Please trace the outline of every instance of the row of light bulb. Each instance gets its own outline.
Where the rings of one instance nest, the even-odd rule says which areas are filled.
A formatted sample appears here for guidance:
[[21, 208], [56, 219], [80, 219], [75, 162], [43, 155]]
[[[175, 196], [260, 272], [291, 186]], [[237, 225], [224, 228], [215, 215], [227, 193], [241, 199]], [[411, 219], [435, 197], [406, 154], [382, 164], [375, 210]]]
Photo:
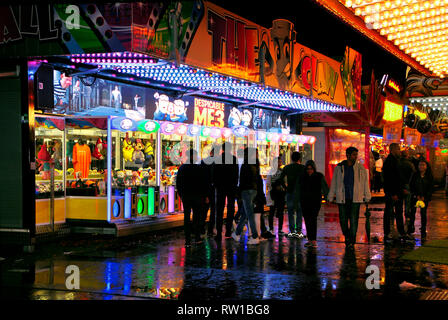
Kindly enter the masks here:
[[373, 24], [373, 29], [379, 29], [381, 35], [385, 36], [406, 53], [410, 55], [424, 66], [442, 78], [446, 72], [447, 60], [443, 58], [447, 51], [445, 46], [448, 41], [448, 32], [446, 29], [448, 26], [448, 0], [426, 1], [379, 1], [375, 3], [371, 1], [339, 1], [343, 3], [348, 7], [354, 7], [356, 15], [364, 16], [365, 22]]

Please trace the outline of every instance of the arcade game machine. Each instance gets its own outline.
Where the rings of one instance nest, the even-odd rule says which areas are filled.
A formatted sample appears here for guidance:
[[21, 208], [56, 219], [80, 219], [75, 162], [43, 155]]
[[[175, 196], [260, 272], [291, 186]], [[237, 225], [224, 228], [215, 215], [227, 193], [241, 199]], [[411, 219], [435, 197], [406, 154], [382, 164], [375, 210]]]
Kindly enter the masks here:
[[[106, 187], [107, 177], [107, 128], [108, 118], [82, 117], [84, 118], [66, 118], [66, 126], [65, 130], [66, 144], [66, 170], [65, 174], [66, 180], [66, 195], [67, 221], [74, 223], [81, 222], [89, 224], [108, 224], [108, 200]], [[117, 209], [109, 220], [123, 219], [123, 198], [120, 196], [116, 196], [109, 200], [113, 201], [110, 205]]]
[[65, 142], [64, 133], [65, 123], [64, 118], [48, 116], [36, 116], [35, 121], [36, 125], [35, 130], [36, 164], [37, 162], [35, 179], [36, 187], [36, 221], [37, 231], [39, 232], [40, 227], [53, 226], [55, 224], [65, 223], [66, 218], [65, 209], [66, 205], [65, 200], [65, 185], [64, 181], [65, 161]]
[[193, 124], [188, 125], [186, 124], [170, 122], [159, 122], [161, 126], [160, 132], [161, 150], [158, 172], [160, 172], [160, 186], [158, 206], [158, 212], [172, 214], [176, 212], [183, 211], [182, 203], [179, 196], [176, 191], [176, 177], [179, 166], [183, 161], [188, 150], [192, 148], [198, 150], [197, 136], [201, 134], [201, 127]]
[[[111, 117], [111, 128], [113, 149], [112, 166], [112, 194], [118, 197], [124, 197], [124, 219], [154, 217], [155, 215], [155, 199], [157, 180], [156, 168], [157, 158], [157, 137], [160, 126], [156, 121], [148, 120], [135, 121], [131, 119], [123, 117]], [[113, 215], [117, 214], [118, 211], [113, 210]]]

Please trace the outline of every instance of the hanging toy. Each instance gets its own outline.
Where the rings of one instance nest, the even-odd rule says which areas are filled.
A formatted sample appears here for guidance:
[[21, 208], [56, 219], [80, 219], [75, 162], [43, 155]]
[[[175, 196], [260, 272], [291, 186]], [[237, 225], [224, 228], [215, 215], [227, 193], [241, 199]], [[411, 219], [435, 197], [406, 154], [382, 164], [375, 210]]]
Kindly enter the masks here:
[[132, 160], [134, 149], [130, 140], [128, 136], [128, 133], [126, 133], [126, 137], [123, 141], [123, 150], [122, 148], [123, 153], [123, 157], [125, 161], [133, 162], [132, 161]]
[[42, 179], [45, 180], [49, 180], [50, 178], [50, 165], [51, 157], [47, 149], [46, 143], [42, 143], [41, 150], [39, 151], [37, 160], [41, 165], [39, 169], [40, 171], [41, 169]]
[[103, 142], [101, 138], [98, 138], [98, 139], [95, 146], [93, 154], [92, 154], [94, 158], [95, 158], [98, 160], [102, 160], [105, 158], [106, 154], [106, 144], [104, 143]]
[[145, 157], [143, 152], [144, 146], [141, 140], [142, 139], [136, 139], [136, 143], [134, 143], [134, 150], [132, 158], [135, 164], [143, 164], [144, 160], [145, 162]]
[[415, 207], [418, 208], [425, 208], [425, 204], [424, 201], [418, 200], [416, 203]]

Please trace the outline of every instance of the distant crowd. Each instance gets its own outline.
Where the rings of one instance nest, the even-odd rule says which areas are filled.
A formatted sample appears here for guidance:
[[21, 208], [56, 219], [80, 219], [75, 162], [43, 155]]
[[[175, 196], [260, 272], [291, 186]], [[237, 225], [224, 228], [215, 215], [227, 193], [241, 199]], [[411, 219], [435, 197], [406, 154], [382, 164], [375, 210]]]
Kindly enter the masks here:
[[[315, 162], [311, 160], [302, 165], [300, 152], [292, 152], [291, 163], [284, 166], [281, 157], [274, 159], [273, 169], [267, 177], [265, 193], [258, 155], [258, 150], [250, 147], [238, 150], [236, 154], [231, 153], [232, 145], [227, 142], [213, 149], [209, 157], [201, 160], [195, 150], [190, 149], [184, 162], [177, 172], [176, 186], [183, 203], [184, 216], [185, 246], [201, 242], [205, 236], [212, 237], [220, 244], [223, 236], [239, 242], [245, 229], [248, 233], [248, 245], [256, 245], [261, 241], [285, 236], [291, 239], [307, 238], [306, 247], [316, 247], [317, 220], [323, 199], [338, 205], [340, 226], [345, 239], [346, 246], [352, 249], [356, 242], [359, 214], [361, 204], [367, 204], [371, 199], [368, 171], [357, 160], [359, 150], [350, 146], [346, 151], [347, 159], [338, 164], [334, 170], [329, 188], [323, 174], [317, 171]], [[430, 166], [423, 157], [411, 159], [406, 151], [401, 152], [398, 144], [392, 143], [389, 148], [391, 152], [384, 161], [379, 157], [375, 159], [375, 170], [373, 174], [372, 190], [384, 189], [386, 201], [384, 212], [384, 242], [392, 242], [391, 223], [395, 220], [401, 241], [414, 241], [414, 228], [416, 212], [420, 208], [422, 239], [426, 237], [427, 208], [430, 202], [433, 189], [433, 179]], [[283, 230], [285, 206], [288, 216], [288, 231]], [[264, 212], [265, 205], [269, 207], [269, 214], [266, 222]], [[305, 222], [306, 236], [302, 229], [302, 218]], [[278, 219], [277, 230], [274, 230], [274, 218]], [[224, 231], [224, 210], [227, 207]], [[234, 212], [236, 202], [238, 211]], [[209, 213], [208, 225], [206, 220]]]

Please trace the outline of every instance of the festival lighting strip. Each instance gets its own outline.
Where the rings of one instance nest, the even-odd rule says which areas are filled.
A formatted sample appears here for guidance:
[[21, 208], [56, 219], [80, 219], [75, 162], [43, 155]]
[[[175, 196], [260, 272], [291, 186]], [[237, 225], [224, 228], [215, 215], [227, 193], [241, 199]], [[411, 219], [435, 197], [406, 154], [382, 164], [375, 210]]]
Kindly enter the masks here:
[[228, 99], [243, 99], [244, 106], [255, 105], [309, 112], [339, 112], [350, 111], [346, 107], [319, 100], [314, 99], [287, 91], [268, 87], [258, 84], [191, 67], [182, 64], [178, 67], [166, 61], [154, 59], [139, 53], [118, 53], [82, 54], [71, 55], [71, 63], [96, 64], [100, 70], [113, 70], [119, 73], [133, 75], [142, 78], [164, 83], [173, 86], [181, 86], [185, 91], [186, 95], [210, 92], [216, 97], [223, 96]]
[[355, 15], [363, 17], [366, 25], [376, 30], [423, 66], [441, 78], [448, 76], [448, 46], [446, 45], [448, 41], [448, 0], [383, 0], [379, 1], [365, 0], [338, 0], [344, 5], [352, 10]]
[[433, 109], [444, 111], [446, 114], [448, 110], [448, 96], [439, 96], [437, 97], [413, 97], [409, 98], [410, 102], [413, 103], [420, 103], [425, 107], [429, 107]]

